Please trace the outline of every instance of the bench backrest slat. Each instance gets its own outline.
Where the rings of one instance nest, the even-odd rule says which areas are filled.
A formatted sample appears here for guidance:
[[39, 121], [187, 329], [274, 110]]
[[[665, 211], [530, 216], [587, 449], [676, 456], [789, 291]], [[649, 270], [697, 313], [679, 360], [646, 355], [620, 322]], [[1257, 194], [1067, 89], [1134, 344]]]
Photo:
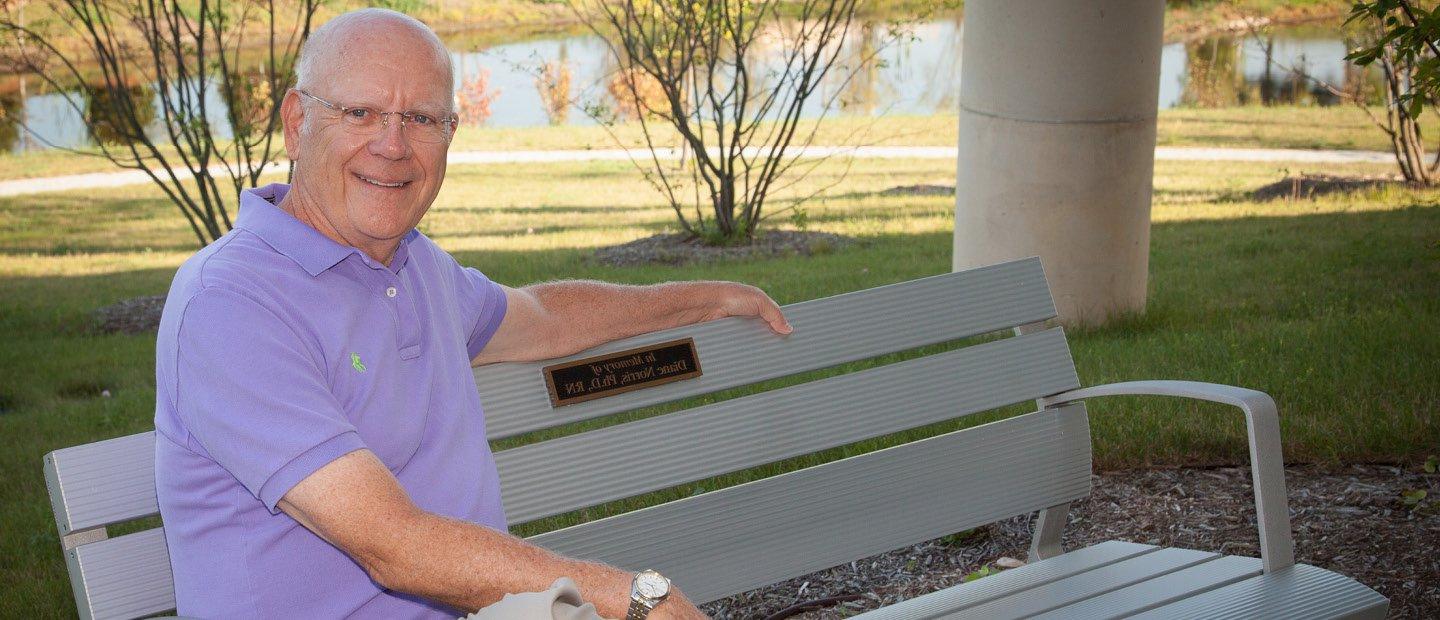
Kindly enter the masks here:
[[529, 540], [566, 555], [603, 561], [632, 570], [655, 568], [677, 582], [693, 600], [704, 602], [877, 553], [1086, 496], [1090, 489], [1090, 446], [1088, 424], [1082, 404], [1020, 416], [535, 536]]
[[44, 469], [58, 527], [62, 537], [74, 532], [158, 514], [154, 482], [154, 432], [146, 432], [58, 450], [46, 455]]
[[[1032, 399], [1079, 387], [1063, 332], [1056, 328], [741, 398], [497, 452], [507, 515], [512, 523], [521, 522], [916, 427]], [[637, 466], [643, 463], [643, 475], [636, 475]]]
[[[1055, 317], [1055, 309], [1038, 257], [966, 271], [936, 276], [790, 305], [784, 311], [796, 331], [786, 338], [777, 338], [755, 320], [728, 319], [649, 334], [611, 343], [567, 358], [538, 363], [500, 364], [479, 368], [474, 372], [486, 413], [488, 435], [494, 439], [657, 404], [917, 347], [1039, 322]], [[551, 364], [673, 339], [693, 336], [704, 375], [697, 378], [557, 408], [551, 406], [540, 368]]]
[[[72, 577], [78, 609], [82, 618], [137, 618], [171, 610], [176, 607], [173, 589], [173, 578], [162, 527], [80, 546], [67, 551], [67, 563]], [[72, 576], [85, 574], [83, 585]]]

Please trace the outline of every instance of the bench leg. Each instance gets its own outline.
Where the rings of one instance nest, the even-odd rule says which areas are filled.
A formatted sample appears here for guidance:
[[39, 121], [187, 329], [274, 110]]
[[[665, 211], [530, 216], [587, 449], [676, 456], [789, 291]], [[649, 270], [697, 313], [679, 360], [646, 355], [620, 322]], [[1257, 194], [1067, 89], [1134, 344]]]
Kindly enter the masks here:
[[[1029, 552], [1028, 562], [1035, 562], [1060, 555], [1063, 551], [1061, 547], [1061, 538], [1071, 504], [1067, 502], [1041, 510], [1034, 528], [1031, 546]], [[1047, 327], [1048, 323], [1043, 321], [1014, 327], [1014, 335], [1019, 336], [1040, 331]], [[1046, 408], [1046, 402], [1042, 399], [1037, 399], [1035, 404], [1042, 409]]]
[[1031, 546], [1029, 552], [1028, 562], [1033, 563], [1062, 554], [1061, 539], [1064, 527], [1067, 520], [1071, 503], [1067, 502], [1058, 505], [1049, 507], [1041, 510], [1034, 528]]

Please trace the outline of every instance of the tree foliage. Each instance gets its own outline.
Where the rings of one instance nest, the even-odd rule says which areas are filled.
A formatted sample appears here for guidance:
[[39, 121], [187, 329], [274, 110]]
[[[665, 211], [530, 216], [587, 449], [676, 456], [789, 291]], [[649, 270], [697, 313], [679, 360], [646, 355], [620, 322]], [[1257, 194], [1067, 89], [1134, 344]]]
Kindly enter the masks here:
[[[1429, 108], [1433, 115], [1440, 90], [1440, 49], [1436, 43], [1440, 36], [1440, 14], [1435, 7], [1405, 0], [1371, 0], [1355, 2], [1347, 24], [1359, 27], [1359, 38], [1346, 58], [1360, 66], [1378, 66], [1381, 72], [1386, 104], [1384, 119], [1375, 121], [1389, 136], [1396, 159], [1403, 176], [1409, 181], [1426, 185], [1433, 184], [1440, 169], [1440, 149], [1428, 162], [1422, 128], [1423, 113]], [[1363, 94], [1354, 99], [1364, 108], [1366, 99]]]
[[500, 87], [492, 88], [490, 82], [490, 70], [482, 67], [474, 78], [464, 81], [456, 95], [457, 111], [462, 124], [480, 127], [486, 124], [492, 113], [491, 106], [503, 91]]
[[293, 63], [321, 0], [14, 0], [0, 0], [0, 59], [10, 71], [35, 74], [85, 121], [97, 154], [124, 168], [143, 171], [182, 212], [202, 247], [230, 229], [229, 205], [243, 188], [255, 186], [261, 174], [278, 159], [281, 145], [276, 142], [280, 104], [293, 78]]
[[562, 125], [567, 121], [570, 104], [572, 73], [567, 62], [563, 59], [549, 62], [543, 65], [534, 82], [548, 120], [551, 125]]

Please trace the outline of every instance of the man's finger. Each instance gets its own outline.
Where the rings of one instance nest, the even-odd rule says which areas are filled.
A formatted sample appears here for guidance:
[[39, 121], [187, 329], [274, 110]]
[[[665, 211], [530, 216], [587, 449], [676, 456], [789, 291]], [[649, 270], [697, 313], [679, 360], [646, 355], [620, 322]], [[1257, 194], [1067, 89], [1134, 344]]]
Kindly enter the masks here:
[[776, 333], [782, 335], [787, 335], [793, 332], [793, 328], [775, 304], [771, 301], [767, 299], [762, 303], [761, 314], [761, 318], [765, 320], [771, 329]]

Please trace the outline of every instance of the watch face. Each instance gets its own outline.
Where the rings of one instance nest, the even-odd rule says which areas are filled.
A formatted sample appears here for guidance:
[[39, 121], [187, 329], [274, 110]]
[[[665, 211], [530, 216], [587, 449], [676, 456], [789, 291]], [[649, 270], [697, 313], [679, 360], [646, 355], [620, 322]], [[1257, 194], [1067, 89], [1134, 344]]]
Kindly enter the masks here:
[[635, 580], [637, 591], [643, 596], [647, 598], [658, 598], [663, 597], [668, 594], [669, 586], [668, 580], [660, 574], [653, 571], [645, 571], [638, 574]]

